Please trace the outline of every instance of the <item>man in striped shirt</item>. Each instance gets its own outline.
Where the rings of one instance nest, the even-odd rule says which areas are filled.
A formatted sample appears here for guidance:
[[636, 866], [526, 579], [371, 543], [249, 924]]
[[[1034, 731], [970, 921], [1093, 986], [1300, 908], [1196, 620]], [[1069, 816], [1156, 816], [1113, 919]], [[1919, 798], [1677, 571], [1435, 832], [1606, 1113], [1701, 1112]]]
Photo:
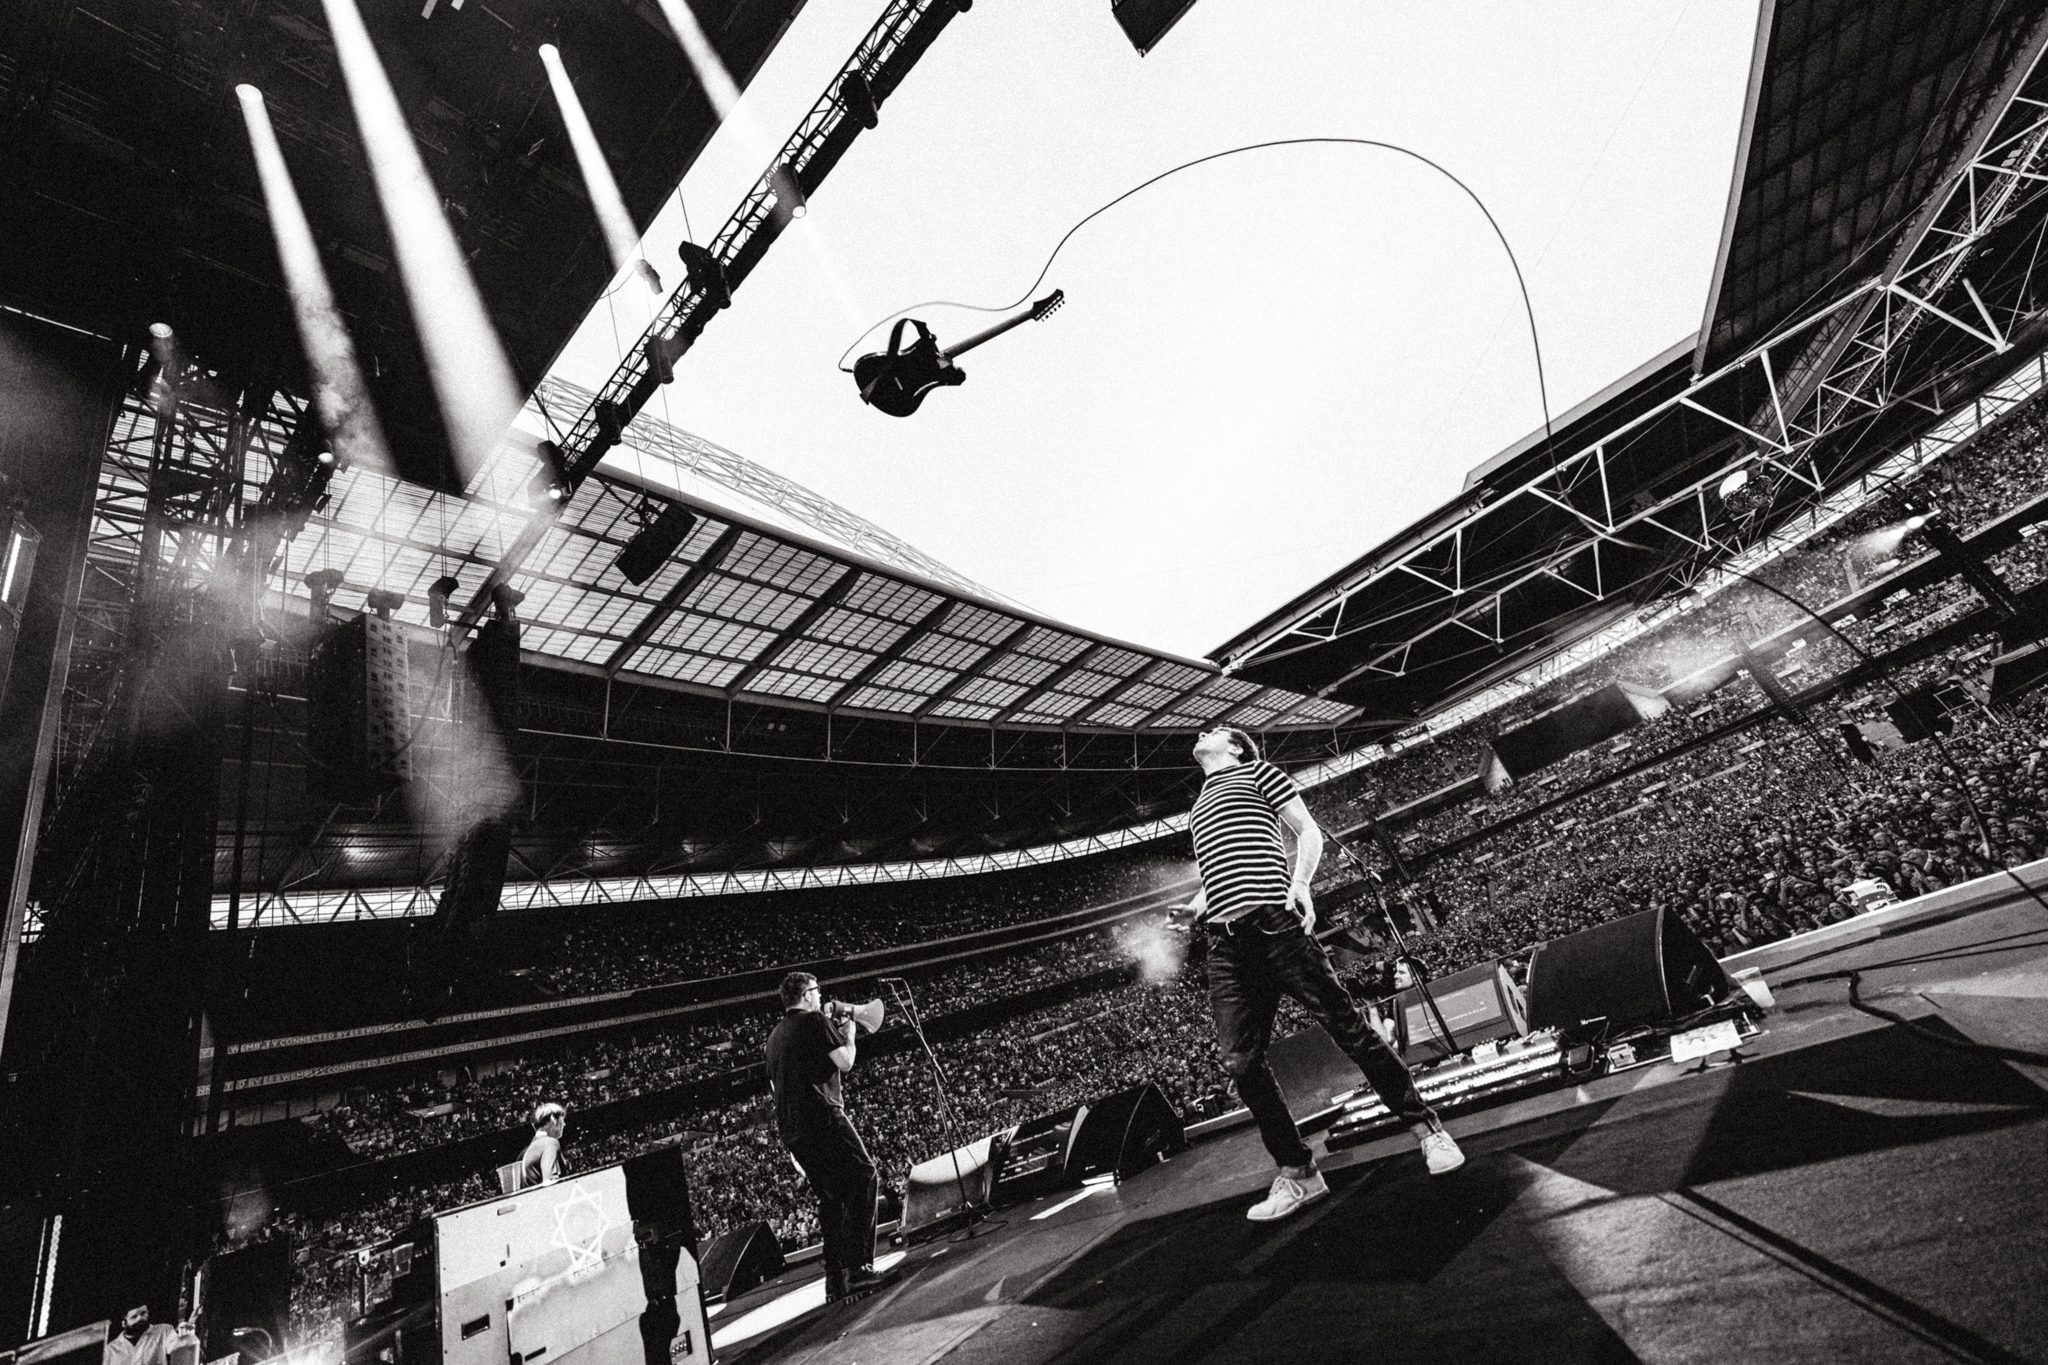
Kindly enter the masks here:
[[[1187, 908], [1208, 934], [1208, 986], [1223, 1060], [1280, 1171], [1266, 1198], [1247, 1212], [1254, 1222], [1282, 1218], [1329, 1192], [1310, 1150], [1302, 1141], [1266, 1057], [1278, 1004], [1283, 993], [1299, 1001], [1361, 1070], [1375, 1092], [1418, 1138], [1431, 1175], [1445, 1174], [1463, 1164], [1463, 1154], [1419, 1096], [1407, 1071], [1339, 982], [1323, 947], [1311, 936], [1315, 922], [1310, 887], [1325, 841], [1292, 779], [1261, 757], [1251, 736], [1239, 729], [1218, 726], [1198, 736], [1193, 754], [1206, 776], [1190, 815], [1201, 887]], [[1291, 871], [1281, 833], [1283, 823], [1294, 833], [1296, 847]]]

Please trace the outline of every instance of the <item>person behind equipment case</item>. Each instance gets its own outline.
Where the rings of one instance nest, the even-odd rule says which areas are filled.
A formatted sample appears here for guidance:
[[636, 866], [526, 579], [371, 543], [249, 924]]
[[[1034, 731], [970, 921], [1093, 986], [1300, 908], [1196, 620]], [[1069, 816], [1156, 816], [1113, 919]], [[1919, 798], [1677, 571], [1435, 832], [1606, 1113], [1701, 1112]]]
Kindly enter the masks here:
[[151, 1323], [149, 1307], [138, 1304], [126, 1311], [120, 1330], [105, 1345], [103, 1357], [105, 1365], [193, 1365], [197, 1358], [199, 1343], [189, 1324], [181, 1323], [176, 1328], [166, 1323]]
[[[1251, 735], [1233, 727], [1215, 727], [1198, 736], [1193, 753], [1205, 776], [1189, 819], [1202, 888], [1182, 911], [1209, 933], [1207, 968], [1210, 999], [1224, 1065], [1256, 1121], [1268, 1152], [1281, 1168], [1266, 1197], [1246, 1214], [1254, 1221], [1279, 1220], [1329, 1191], [1298, 1131], [1266, 1058], [1279, 999], [1284, 993], [1300, 1002], [1364, 1074], [1369, 1085], [1418, 1138], [1431, 1175], [1446, 1174], [1464, 1163], [1462, 1152], [1421, 1098], [1401, 1060], [1369, 1023], [1337, 977], [1324, 947], [1311, 936], [1315, 921], [1310, 890], [1324, 838], [1292, 778], [1260, 757]], [[1292, 875], [1280, 831], [1283, 822], [1297, 835]]]
[[533, 1116], [535, 1134], [523, 1156], [519, 1189], [555, 1183], [565, 1171], [561, 1153], [561, 1142], [566, 1126], [566, 1108], [559, 1103], [547, 1102], [536, 1107]]
[[786, 1014], [767, 1039], [766, 1060], [775, 1102], [779, 1136], [818, 1195], [828, 1301], [869, 1292], [889, 1282], [872, 1268], [879, 1184], [875, 1164], [844, 1110], [841, 1077], [855, 1066], [856, 1023], [849, 1016], [834, 1023], [825, 1016], [816, 977], [796, 971], [783, 978], [779, 992]]

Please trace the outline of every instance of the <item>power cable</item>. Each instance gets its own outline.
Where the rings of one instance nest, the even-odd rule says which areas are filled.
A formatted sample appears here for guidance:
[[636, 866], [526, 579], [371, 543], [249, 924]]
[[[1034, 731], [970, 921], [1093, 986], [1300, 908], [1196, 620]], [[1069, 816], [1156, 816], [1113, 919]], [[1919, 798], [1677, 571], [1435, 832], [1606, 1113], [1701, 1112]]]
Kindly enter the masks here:
[[1334, 136], [1311, 136], [1270, 140], [1232, 147], [1179, 163], [1122, 192], [1079, 219], [1059, 239], [1037, 276], [1015, 301], [1000, 305], [981, 305], [952, 300], [929, 300], [894, 311], [862, 332], [839, 358], [838, 367], [848, 373], [847, 358], [866, 338], [897, 319], [922, 308], [947, 307], [987, 313], [1010, 312], [1026, 303], [1043, 283], [1060, 253], [1081, 229], [1111, 209], [1161, 181], [1204, 164], [1242, 154], [1285, 147], [1324, 145], [1369, 147], [1395, 152], [1422, 163], [1451, 181], [1474, 202], [1500, 242], [1514, 272], [1529, 325], [1547, 446], [1555, 442], [1538, 330], [1527, 286], [1518, 260], [1497, 220], [1477, 193], [1469, 185], [1438, 162], [1407, 147], [1379, 140]]

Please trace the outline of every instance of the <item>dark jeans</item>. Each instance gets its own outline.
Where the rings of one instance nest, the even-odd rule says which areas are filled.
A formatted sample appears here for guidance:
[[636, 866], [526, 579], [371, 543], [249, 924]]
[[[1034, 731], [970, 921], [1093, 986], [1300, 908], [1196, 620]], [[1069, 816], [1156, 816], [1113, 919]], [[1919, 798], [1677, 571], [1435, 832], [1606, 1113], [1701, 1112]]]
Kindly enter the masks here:
[[1335, 974], [1324, 947], [1296, 926], [1269, 933], [1246, 921], [1233, 932], [1213, 927], [1209, 932], [1207, 968], [1211, 1005], [1224, 1064], [1257, 1123], [1266, 1149], [1281, 1166], [1307, 1165], [1313, 1155], [1301, 1140], [1282, 1091], [1266, 1060], [1276, 1011], [1283, 993], [1300, 1002], [1343, 1052], [1353, 1059], [1388, 1109], [1408, 1124], [1434, 1119], [1401, 1060], [1376, 1033]]
[[788, 1147], [818, 1196], [823, 1234], [823, 1259], [826, 1270], [857, 1270], [873, 1263], [878, 1185], [876, 1167], [856, 1129], [840, 1114], [834, 1123], [823, 1123], [817, 1130], [786, 1141]]

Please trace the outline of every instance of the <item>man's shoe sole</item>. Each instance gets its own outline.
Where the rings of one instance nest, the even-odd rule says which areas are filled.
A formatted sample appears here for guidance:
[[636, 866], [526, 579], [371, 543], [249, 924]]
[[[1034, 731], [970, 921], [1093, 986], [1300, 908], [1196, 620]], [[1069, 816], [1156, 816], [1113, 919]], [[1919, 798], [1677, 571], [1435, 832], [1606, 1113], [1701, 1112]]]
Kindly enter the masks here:
[[1327, 1196], [1330, 1192], [1327, 1187], [1309, 1195], [1295, 1204], [1285, 1212], [1268, 1216], [1261, 1216], [1251, 1211], [1246, 1212], [1248, 1220], [1257, 1223], [1283, 1221], [1297, 1213], [1303, 1208]]

